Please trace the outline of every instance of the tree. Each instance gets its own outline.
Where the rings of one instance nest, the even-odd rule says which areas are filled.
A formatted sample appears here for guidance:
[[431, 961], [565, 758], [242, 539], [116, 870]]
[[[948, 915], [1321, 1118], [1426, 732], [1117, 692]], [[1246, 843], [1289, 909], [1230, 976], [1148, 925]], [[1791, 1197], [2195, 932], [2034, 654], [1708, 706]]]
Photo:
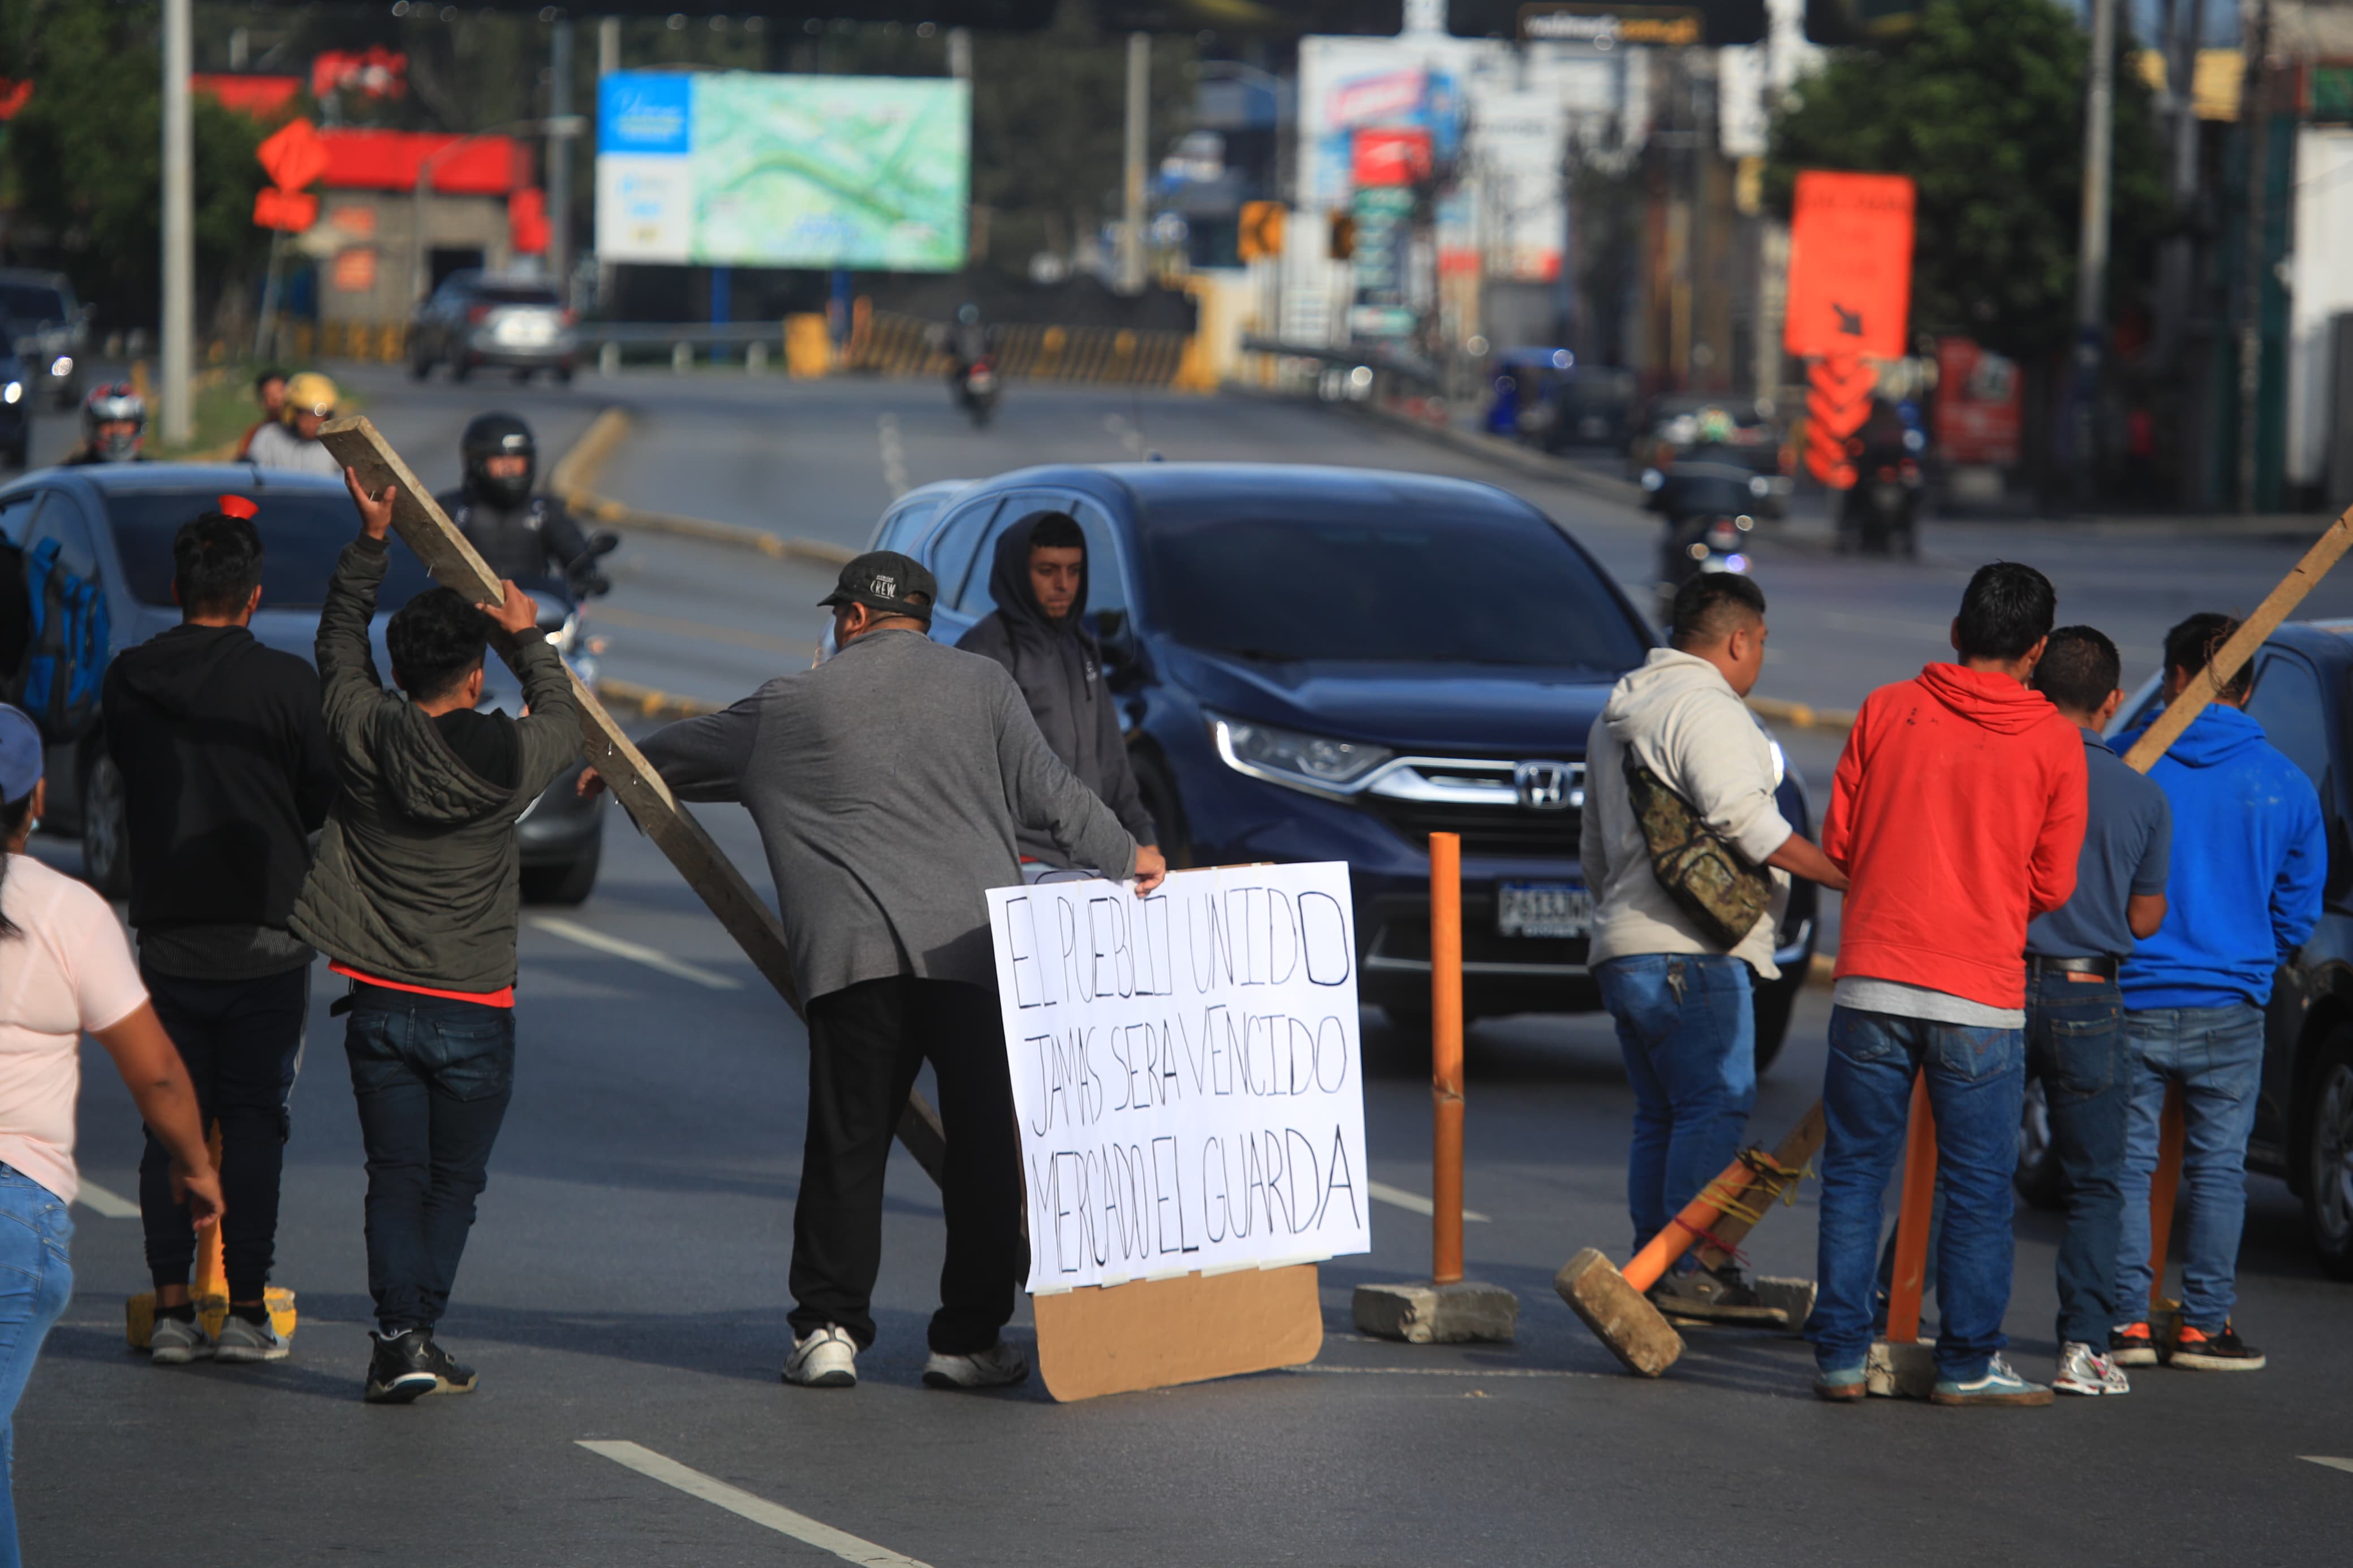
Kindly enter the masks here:
[[[2066, 10], [2048, 0], [1932, 0], [1909, 40], [1880, 50], [1836, 50], [1824, 68], [1799, 83], [1775, 114], [1767, 196], [1786, 216], [1799, 169], [1821, 168], [1909, 174], [1918, 185], [1912, 315], [1915, 331], [1964, 332], [1999, 352], [2031, 363], [2064, 349], [2073, 340], [2081, 189], [2086, 36]], [[2156, 241], [2170, 220], [2169, 199], [2147, 87], [2126, 58], [2116, 74], [2109, 310], [2113, 316], [2146, 278]]]
[[[33, 82], [33, 98], [10, 123], [0, 149], [0, 200], [10, 211], [8, 260], [52, 266], [66, 272], [108, 328], [154, 325], [161, 310], [161, 76], [159, 9], [153, 4], [121, 5], [106, 0], [10, 0], [0, 7], [0, 75]], [[267, 128], [200, 96], [194, 104], [195, 228], [198, 320], [216, 320], [225, 303], [241, 308], [267, 253], [268, 236], [252, 225], [252, 200], [265, 179], [254, 153]]]

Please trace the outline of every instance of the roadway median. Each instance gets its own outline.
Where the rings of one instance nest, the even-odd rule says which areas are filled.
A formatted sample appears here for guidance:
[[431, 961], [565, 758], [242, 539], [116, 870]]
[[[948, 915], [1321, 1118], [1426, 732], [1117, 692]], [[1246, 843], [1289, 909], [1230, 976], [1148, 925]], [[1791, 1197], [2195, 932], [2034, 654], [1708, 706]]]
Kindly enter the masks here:
[[776, 533], [747, 526], [638, 509], [598, 494], [594, 488], [601, 471], [629, 432], [631, 420], [625, 409], [609, 406], [599, 413], [581, 437], [551, 469], [549, 488], [575, 515], [626, 532], [657, 533], [755, 552], [775, 560], [798, 562], [839, 568], [859, 553], [853, 547]]

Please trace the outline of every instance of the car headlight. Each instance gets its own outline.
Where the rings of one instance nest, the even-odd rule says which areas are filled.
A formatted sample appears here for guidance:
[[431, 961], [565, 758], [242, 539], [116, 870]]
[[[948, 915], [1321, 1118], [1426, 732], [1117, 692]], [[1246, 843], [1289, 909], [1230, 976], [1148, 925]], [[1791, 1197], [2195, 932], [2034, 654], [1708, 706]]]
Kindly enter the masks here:
[[1237, 771], [1279, 784], [1325, 793], [1345, 793], [1393, 755], [1389, 749], [1361, 742], [1335, 740], [1241, 720], [1210, 717], [1211, 738], [1222, 760]]
[[58, 355], [50, 368], [50, 374], [54, 376], [62, 378], [71, 374], [74, 366], [74, 362], [70, 355]]
[[20, 401], [23, 391], [22, 382], [12, 380], [0, 388], [0, 403], [14, 405]]

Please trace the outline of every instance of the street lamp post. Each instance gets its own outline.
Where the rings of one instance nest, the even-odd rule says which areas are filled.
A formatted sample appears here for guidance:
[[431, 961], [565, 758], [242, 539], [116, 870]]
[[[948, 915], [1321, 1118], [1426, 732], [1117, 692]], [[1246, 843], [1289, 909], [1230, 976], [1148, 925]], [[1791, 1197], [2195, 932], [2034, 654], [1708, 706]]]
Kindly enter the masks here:
[[538, 120], [517, 121], [461, 135], [420, 159], [412, 195], [411, 273], [412, 305], [424, 298], [427, 269], [426, 202], [436, 169], [448, 157], [471, 142], [498, 135], [543, 133], [552, 138], [567, 139], [580, 135], [586, 127], [585, 116], [563, 115]]
[[161, 430], [165, 444], [181, 445], [191, 439], [193, 427], [191, 378], [193, 372], [193, 152], [191, 92], [192, 10], [190, 0], [166, 0], [164, 8], [164, 78], [162, 87], [162, 279], [160, 364]]

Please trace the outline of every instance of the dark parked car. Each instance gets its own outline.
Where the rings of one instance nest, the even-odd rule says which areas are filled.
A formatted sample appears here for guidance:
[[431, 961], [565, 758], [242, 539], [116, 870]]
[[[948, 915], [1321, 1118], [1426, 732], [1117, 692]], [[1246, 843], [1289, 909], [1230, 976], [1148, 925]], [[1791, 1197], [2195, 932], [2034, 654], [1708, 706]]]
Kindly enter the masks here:
[[[351, 503], [340, 480], [243, 466], [121, 464], [40, 470], [0, 488], [0, 535], [30, 552], [55, 539], [58, 570], [98, 587], [109, 622], [108, 654], [145, 640], [179, 621], [172, 596], [172, 540], [178, 527], [229, 493], [253, 499], [265, 551], [263, 601], [250, 628], [265, 645], [311, 658], [320, 605], [336, 556], [357, 531]], [[70, 732], [46, 735], [49, 802], [44, 826], [80, 839], [88, 879], [111, 895], [127, 892], [121, 783], [104, 751], [94, 707]], [[602, 797], [584, 803], [575, 793], [576, 769], [552, 784], [518, 824], [524, 893], [538, 900], [577, 903], [593, 889], [602, 846]], [[574, 603], [559, 583], [525, 584], [540, 605], [541, 624], [584, 679], [594, 679]], [[374, 630], [378, 669], [390, 670], [382, 636], [391, 612], [431, 584], [421, 564], [396, 540]], [[487, 671], [482, 706], [517, 711], [521, 689], [494, 655]]]
[[39, 381], [19, 353], [5, 328], [0, 328], [0, 464], [20, 469], [27, 465], [33, 407], [38, 390]]
[[554, 285], [544, 279], [491, 275], [470, 268], [453, 273], [418, 306], [409, 333], [408, 356], [411, 376], [423, 381], [437, 364], [447, 364], [454, 379], [464, 380], [479, 366], [511, 369], [519, 380], [543, 369], [567, 384], [577, 369], [576, 315], [564, 305]]
[[86, 374], [89, 309], [78, 303], [69, 280], [61, 273], [22, 268], [0, 268], [0, 329], [14, 340], [30, 374], [27, 401], [34, 386], [47, 394], [57, 408], [72, 408], [79, 404]]
[[[1364, 999], [1414, 1023], [1430, 1011], [1429, 833], [1462, 836], [1465, 1009], [1471, 1015], [1595, 1010], [1600, 1002], [1585, 958], [1592, 906], [1577, 858], [1585, 736], [1617, 677], [1646, 658], [1653, 635], [1604, 571], [1563, 531], [1525, 501], [1485, 485], [1403, 474], [1309, 467], [1148, 463], [1028, 468], [965, 486], [930, 486], [902, 499], [876, 529], [876, 543], [924, 560], [941, 584], [934, 636], [951, 643], [994, 607], [987, 586], [996, 535], [1026, 513], [1050, 508], [1075, 515], [1091, 543], [1090, 606], [1143, 793], [1172, 865], [1342, 860], [1352, 866]], [[1813, 948], [1813, 890], [1799, 883], [1781, 929], [1782, 981], [1759, 992], [1759, 1061], [1777, 1052]], [[1804, 831], [1811, 827], [1802, 782], [1791, 772], [1780, 788], [1781, 809]]]
[[[2268, 741], [2304, 769], [2319, 793], [2329, 853], [2322, 918], [2312, 937], [2277, 970], [2266, 1018], [2266, 1044], [2255, 1122], [2248, 1154], [2249, 1169], [2282, 1179], [2303, 1202], [2312, 1240], [2331, 1274], [2353, 1279], [2353, 620], [2283, 625], [2257, 652], [2249, 713], [2262, 724]], [[2041, 1114], [2039, 1087], [2031, 1090], [2017, 1184], [2024, 1196], [2042, 1206], [2053, 1206], [2063, 1197], [2048, 1151], [2048, 1121]], [[2122, 708], [2110, 733], [2121, 732], [2159, 710], [2158, 678], [2152, 677]]]

